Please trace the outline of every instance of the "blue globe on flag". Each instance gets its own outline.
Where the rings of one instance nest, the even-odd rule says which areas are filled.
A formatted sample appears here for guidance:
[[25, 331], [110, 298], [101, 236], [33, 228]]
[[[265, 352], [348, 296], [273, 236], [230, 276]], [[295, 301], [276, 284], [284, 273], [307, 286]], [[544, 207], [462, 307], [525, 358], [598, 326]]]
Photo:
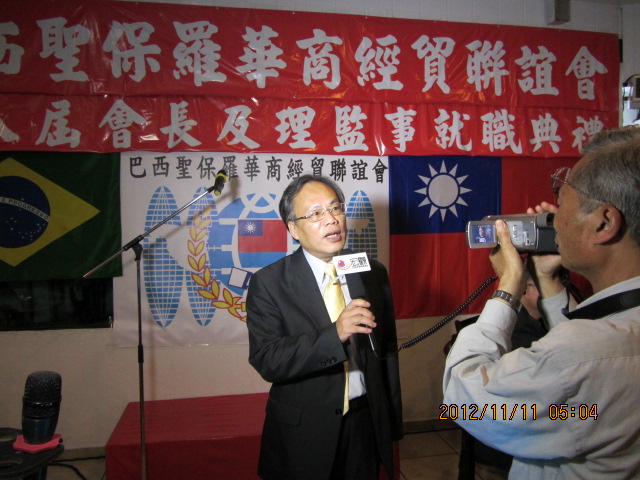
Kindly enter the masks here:
[[25, 178], [14, 176], [0, 177], [0, 220], [0, 226], [3, 232], [0, 238], [0, 247], [9, 248], [17, 248], [32, 244], [43, 234], [49, 223], [50, 215], [50, 206], [46, 195], [37, 184]]

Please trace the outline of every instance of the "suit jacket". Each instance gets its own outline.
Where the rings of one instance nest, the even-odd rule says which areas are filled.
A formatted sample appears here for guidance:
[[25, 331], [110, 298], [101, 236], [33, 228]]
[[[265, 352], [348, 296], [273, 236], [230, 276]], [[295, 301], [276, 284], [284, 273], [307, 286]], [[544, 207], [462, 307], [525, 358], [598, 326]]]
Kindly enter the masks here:
[[[325, 480], [329, 478], [341, 427], [344, 384], [343, 362], [348, 359], [348, 351], [339, 339], [336, 326], [332, 323], [310, 266], [301, 248], [294, 253], [255, 273], [251, 278], [247, 299], [247, 322], [249, 333], [249, 362], [265, 380], [272, 383], [267, 404], [258, 472], [264, 479]], [[363, 296], [369, 301], [377, 323], [374, 333], [381, 359], [372, 354], [366, 335], [353, 335], [359, 352], [380, 454], [389, 477], [393, 479], [393, 456], [392, 441], [402, 438], [402, 415], [395, 319], [388, 274], [384, 266], [376, 261], [371, 261], [371, 271], [346, 275], [351, 297]]]

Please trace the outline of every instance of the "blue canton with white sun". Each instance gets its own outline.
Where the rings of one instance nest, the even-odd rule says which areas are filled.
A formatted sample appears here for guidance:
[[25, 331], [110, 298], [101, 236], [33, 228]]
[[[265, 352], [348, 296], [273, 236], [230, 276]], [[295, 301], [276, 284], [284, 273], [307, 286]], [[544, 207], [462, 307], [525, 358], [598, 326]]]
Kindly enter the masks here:
[[390, 159], [390, 212], [391, 234], [440, 233], [464, 232], [468, 221], [479, 220], [487, 215], [501, 214], [501, 159], [492, 157], [439, 156], [421, 157], [398, 156]]

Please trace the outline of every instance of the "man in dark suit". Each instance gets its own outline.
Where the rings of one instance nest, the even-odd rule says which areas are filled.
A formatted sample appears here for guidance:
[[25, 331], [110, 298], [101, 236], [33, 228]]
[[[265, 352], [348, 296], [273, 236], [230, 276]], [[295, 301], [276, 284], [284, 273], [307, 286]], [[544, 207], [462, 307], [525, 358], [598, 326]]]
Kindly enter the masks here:
[[[280, 214], [289, 232], [302, 245], [296, 252], [255, 273], [251, 278], [247, 299], [247, 320], [250, 350], [249, 361], [264, 379], [272, 383], [266, 410], [258, 472], [261, 477], [270, 480], [376, 480], [382, 463], [389, 478], [393, 478], [393, 442], [402, 438], [402, 414], [394, 311], [387, 271], [382, 264], [369, 258], [372, 270], [339, 276], [346, 306], [333, 323], [323, 299], [326, 280], [325, 267], [337, 255], [343, 253], [347, 233], [344, 196], [339, 187], [328, 178], [305, 175], [292, 181], [283, 194], [280, 204]], [[346, 379], [344, 362], [348, 364], [349, 406], [345, 414], [343, 406]], [[368, 335], [374, 336], [378, 351], [373, 353]]]

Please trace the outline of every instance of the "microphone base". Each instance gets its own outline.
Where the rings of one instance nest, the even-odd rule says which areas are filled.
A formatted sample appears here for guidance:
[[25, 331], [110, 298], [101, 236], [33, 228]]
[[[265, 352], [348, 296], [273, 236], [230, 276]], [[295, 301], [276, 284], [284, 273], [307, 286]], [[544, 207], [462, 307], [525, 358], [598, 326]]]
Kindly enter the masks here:
[[61, 442], [54, 448], [40, 452], [27, 454], [14, 448], [14, 444], [22, 433], [22, 430], [11, 428], [0, 428], [0, 474], [0, 480], [15, 480], [19, 479], [30, 480], [45, 480], [48, 465], [57, 458], [64, 453], [64, 444]]
[[61, 434], [55, 434], [52, 439], [48, 442], [40, 444], [30, 444], [26, 442], [23, 435], [19, 435], [15, 441], [13, 447], [16, 451], [20, 451], [30, 453], [36, 453], [57, 448], [62, 441]]

